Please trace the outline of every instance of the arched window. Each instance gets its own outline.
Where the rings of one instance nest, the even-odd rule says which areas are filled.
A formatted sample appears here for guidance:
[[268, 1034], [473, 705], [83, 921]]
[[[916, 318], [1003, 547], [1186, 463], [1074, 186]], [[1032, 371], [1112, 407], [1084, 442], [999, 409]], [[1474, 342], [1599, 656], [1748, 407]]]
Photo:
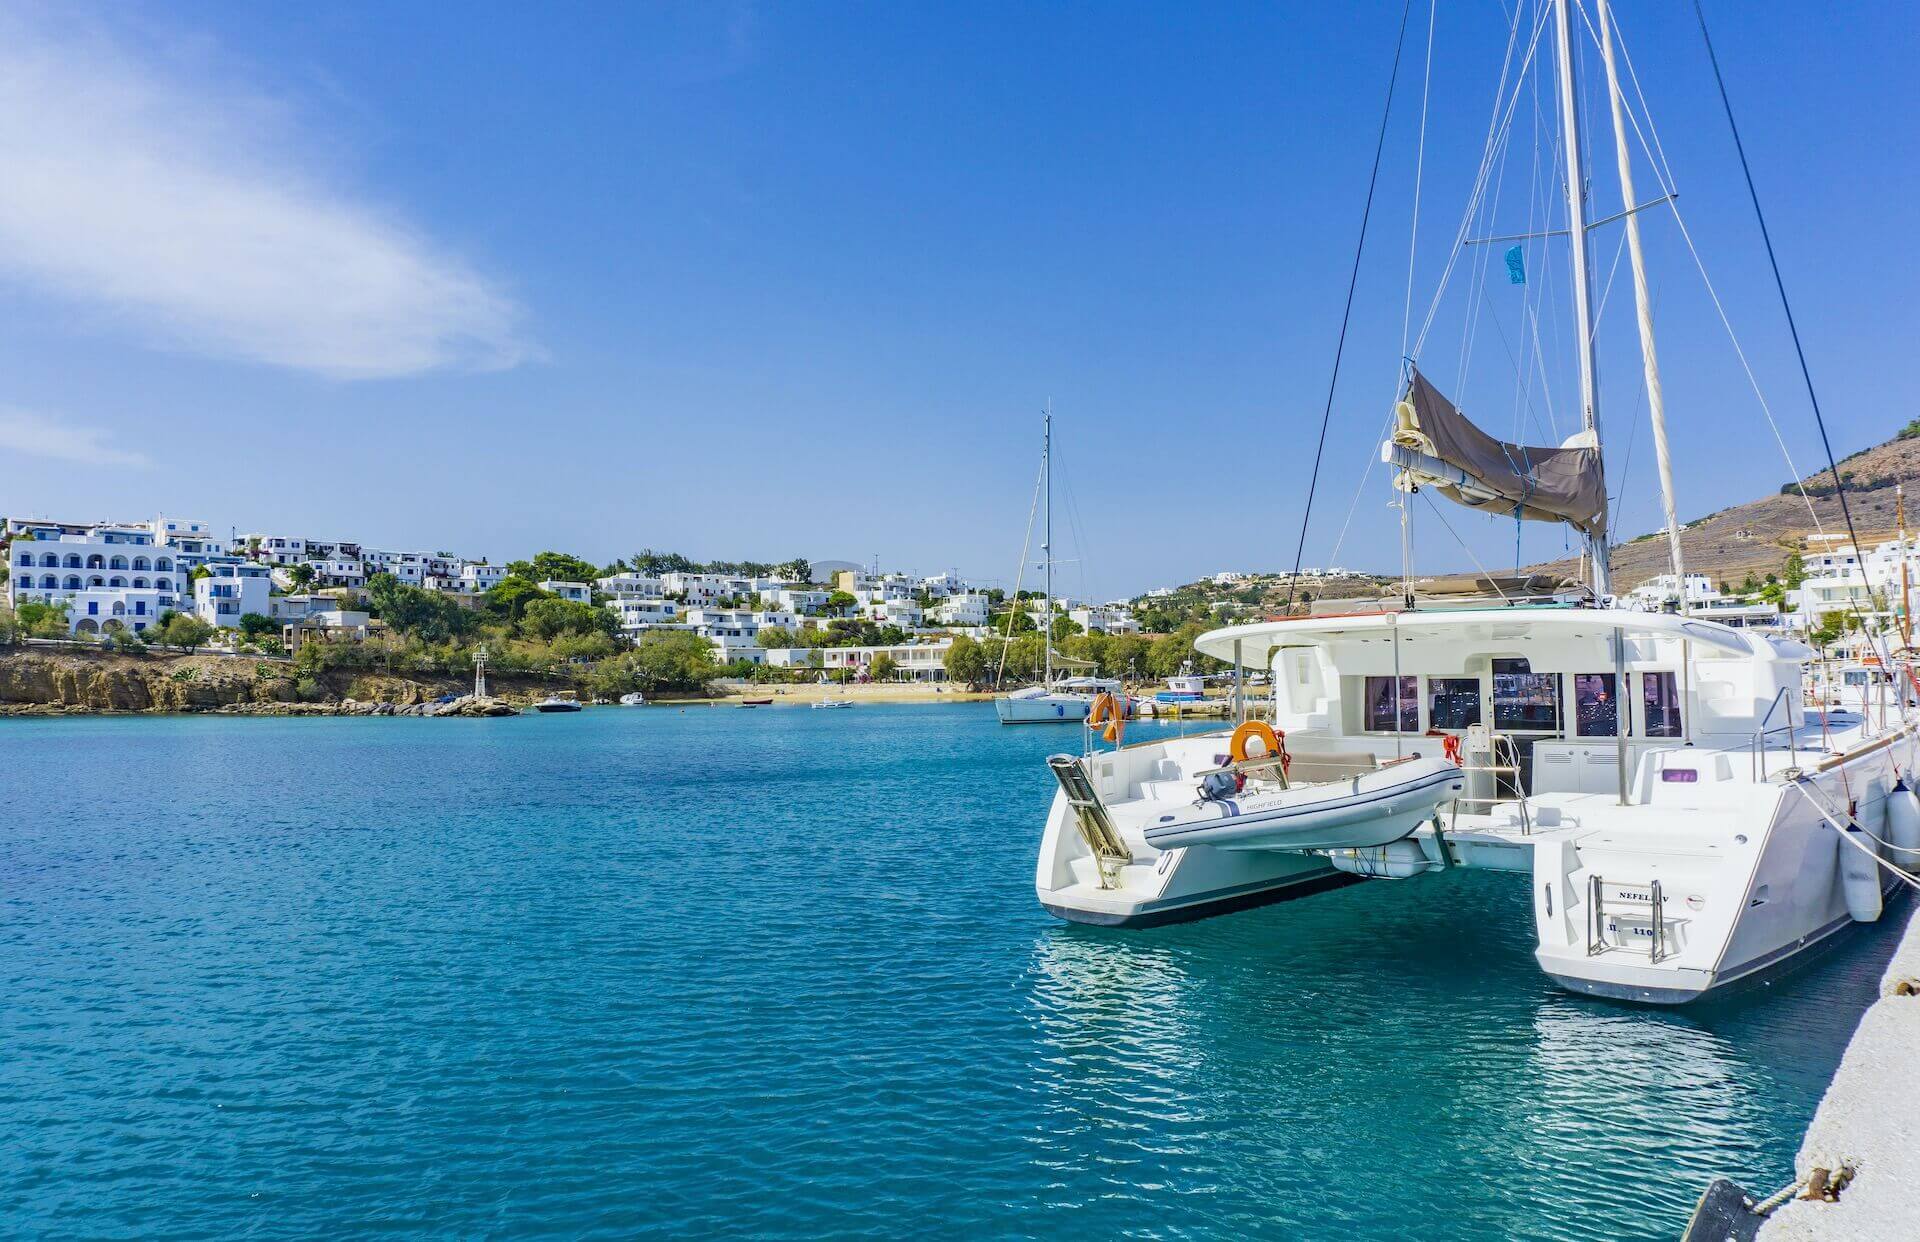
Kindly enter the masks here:
[[116, 555], [111, 558], [108, 568], [118, 570], [126, 570], [128, 567], [127, 560], [124, 556]]
[[68, 554], [65, 559], [65, 567], [70, 568], [79, 568], [83, 565], [79, 554]]
[[86, 568], [97, 569], [104, 568], [104, 559], [100, 554], [96, 553], [89, 556], [86, 561]]
[[136, 556], [133, 560], [131, 568], [136, 571], [140, 571], [147, 570], [151, 568], [148, 558], [144, 556]]
[[163, 591], [167, 591], [171, 590], [171, 581], [166, 577], [163, 576], [154, 578], [154, 585], [156, 589]]
[[42, 589], [52, 590], [58, 588], [58, 580], [55, 575], [49, 574], [43, 574], [41, 581]]
[[162, 555], [155, 560], [154, 569], [161, 571], [170, 571], [173, 567], [171, 559]]
[[78, 575], [70, 575], [66, 578], [65, 585], [65, 589], [72, 590], [78, 590], [82, 588], [81, 580]]
[[148, 581], [145, 577], [137, 576], [132, 579], [132, 587], [135, 589], [147, 589], [148, 585]]
[[105, 581], [102, 576], [95, 574], [90, 577], [88, 581], [88, 585], [95, 588], [104, 587]]
[[114, 601], [111, 611], [114, 616], [120, 616], [125, 614], [126, 608], [124, 602], [118, 601]]
[[127, 586], [127, 582], [126, 578], [120, 575], [114, 575], [110, 580], [108, 585], [112, 588], [118, 589], [122, 589]]

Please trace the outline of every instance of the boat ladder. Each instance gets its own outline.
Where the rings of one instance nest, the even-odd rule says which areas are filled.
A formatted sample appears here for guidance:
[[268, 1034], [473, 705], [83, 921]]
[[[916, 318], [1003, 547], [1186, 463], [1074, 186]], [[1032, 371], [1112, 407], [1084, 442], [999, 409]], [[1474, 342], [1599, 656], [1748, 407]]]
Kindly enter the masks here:
[[1093, 786], [1081, 761], [1075, 756], [1058, 754], [1049, 757], [1047, 763], [1057, 780], [1074, 815], [1077, 828], [1095, 861], [1101, 889], [1115, 888], [1119, 870], [1134, 860], [1113, 826], [1103, 803]]
[[[1586, 920], [1587, 954], [1593, 956], [1616, 950], [1639, 952], [1636, 945], [1622, 942], [1626, 936], [1643, 943], [1650, 963], [1658, 963], [1669, 955], [1661, 882], [1656, 879], [1645, 884], [1613, 882], [1611, 904], [1606, 897], [1607, 881], [1597, 874], [1589, 878], [1589, 899]], [[1609, 939], [1609, 916], [1615, 920], [1611, 926], [1614, 937]], [[1623, 914], [1628, 921], [1621, 923]]]

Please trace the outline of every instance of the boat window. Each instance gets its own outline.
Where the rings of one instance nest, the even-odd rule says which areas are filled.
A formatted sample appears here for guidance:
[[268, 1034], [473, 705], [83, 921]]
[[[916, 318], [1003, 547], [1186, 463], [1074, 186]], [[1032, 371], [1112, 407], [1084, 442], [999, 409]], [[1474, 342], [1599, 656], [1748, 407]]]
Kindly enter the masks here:
[[1493, 659], [1493, 701], [1494, 729], [1504, 731], [1556, 732], [1560, 729], [1558, 683], [1557, 675], [1533, 673], [1525, 658]]
[[1615, 675], [1611, 673], [1574, 674], [1575, 722], [1577, 736], [1590, 737], [1610, 737], [1618, 734], [1618, 700]]
[[1682, 736], [1681, 710], [1676, 674], [1671, 671], [1641, 674], [1643, 701], [1643, 720], [1646, 736], [1669, 738]]
[[1434, 677], [1428, 679], [1428, 715], [1430, 727], [1444, 729], [1463, 729], [1481, 722], [1480, 684], [1478, 678], [1446, 678]]
[[[1417, 676], [1406, 675], [1398, 678], [1396, 696], [1396, 678], [1389, 676], [1367, 676], [1366, 681], [1366, 730], [1383, 732], [1419, 732]], [[1396, 697], [1397, 701], [1398, 723], [1396, 727]]]

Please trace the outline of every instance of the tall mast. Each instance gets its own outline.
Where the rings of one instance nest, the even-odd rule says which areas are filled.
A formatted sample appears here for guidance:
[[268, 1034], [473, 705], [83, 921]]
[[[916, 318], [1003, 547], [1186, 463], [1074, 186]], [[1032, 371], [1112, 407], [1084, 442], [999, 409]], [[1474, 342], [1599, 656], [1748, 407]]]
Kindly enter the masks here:
[[1597, 0], [1596, 13], [1610, 100], [1618, 170], [1633, 279], [1638, 328], [1666, 521], [1671, 568], [1683, 613], [1687, 605], [1686, 582], [1665, 416], [1663, 390], [1659, 371], [1648, 285], [1645, 270], [1621, 89], [1617, 75], [1608, 0]]
[[1900, 599], [1896, 610], [1902, 646], [1912, 648], [1912, 631], [1910, 611], [1910, 591], [1907, 537], [1904, 512], [1904, 486], [1896, 482], [1897, 553], [1900, 563]]
[[1043, 621], [1044, 684], [1051, 686], [1052, 680], [1051, 639], [1052, 615], [1051, 496], [1051, 416], [1049, 399], [1043, 418], [1043, 466], [1044, 516], [1043, 545], [1044, 590]]
[[[1593, 329], [1592, 293], [1590, 288], [1588, 230], [1585, 211], [1585, 168], [1580, 131], [1571, 18], [1571, 0], [1554, 0], [1560, 101], [1566, 157], [1565, 176], [1580, 381], [1582, 428], [1591, 434], [1598, 451], [1596, 344]], [[1607, 537], [1604, 533], [1590, 538], [1593, 591], [1597, 598], [1611, 593]]]

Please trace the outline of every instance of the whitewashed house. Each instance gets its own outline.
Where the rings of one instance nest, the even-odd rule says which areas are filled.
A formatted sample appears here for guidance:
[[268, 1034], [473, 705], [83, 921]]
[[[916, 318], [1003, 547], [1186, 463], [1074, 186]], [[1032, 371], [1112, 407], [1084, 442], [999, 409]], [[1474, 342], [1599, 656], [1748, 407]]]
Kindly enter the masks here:
[[548, 579], [535, 584], [543, 591], [571, 602], [590, 603], [592, 590], [587, 583]]
[[203, 622], [221, 629], [237, 628], [242, 617], [250, 613], [271, 617], [271, 569], [265, 565], [221, 563], [209, 566], [207, 574], [194, 581], [194, 612]]
[[960, 627], [975, 627], [988, 625], [990, 617], [990, 598], [983, 593], [964, 592], [947, 596], [937, 604], [935, 615], [938, 624]]

